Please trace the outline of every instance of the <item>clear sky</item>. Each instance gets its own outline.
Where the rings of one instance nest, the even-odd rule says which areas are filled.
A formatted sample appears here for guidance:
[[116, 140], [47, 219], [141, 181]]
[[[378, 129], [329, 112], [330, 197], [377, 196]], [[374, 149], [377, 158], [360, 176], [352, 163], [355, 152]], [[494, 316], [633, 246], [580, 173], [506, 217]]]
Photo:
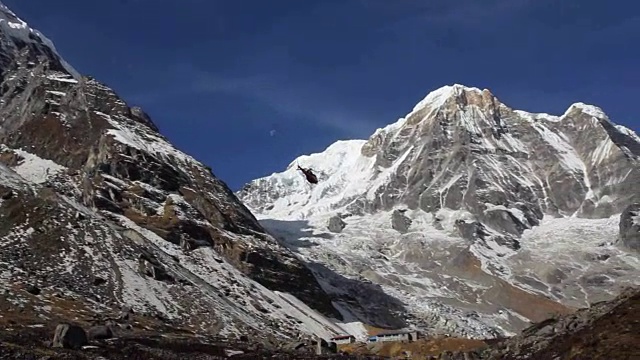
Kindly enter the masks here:
[[640, 2], [631, 0], [192, 0], [3, 0], [15, 13], [52, 40], [64, 58], [83, 74], [91, 75], [110, 86], [130, 104], [143, 107], [173, 144], [211, 166], [215, 174], [236, 190], [251, 179], [280, 171], [298, 155], [320, 151], [337, 139], [367, 138], [374, 130], [402, 117], [432, 89], [455, 83], [490, 89], [498, 98], [513, 108], [561, 115], [572, 102], [582, 101], [600, 106], [615, 121], [640, 132]]

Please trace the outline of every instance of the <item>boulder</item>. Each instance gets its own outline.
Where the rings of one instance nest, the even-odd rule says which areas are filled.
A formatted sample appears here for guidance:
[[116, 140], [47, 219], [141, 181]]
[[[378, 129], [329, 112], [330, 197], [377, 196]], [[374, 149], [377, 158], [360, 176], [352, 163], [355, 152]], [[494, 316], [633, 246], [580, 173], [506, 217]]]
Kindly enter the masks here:
[[468, 222], [462, 219], [455, 220], [455, 229], [457, 230], [457, 234], [464, 239], [473, 242], [480, 239], [484, 239], [488, 234], [484, 225], [479, 222], [475, 221], [470, 221]]
[[396, 209], [392, 212], [391, 222], [392, 228], [396, 230], [401, 233], [406, 233], [408, 230], [412, 222], [413, 221], [404, 215], [404, 211]]
[[79, 326], [70, 324], [59, 324], [56, 328], [54, 336], [52, 343], [52, 347], [70, 349], [79, 349], [83, 346], [88, 344], [88, 339], [87, 334], [83, 328]]
[[340, 233], [346, 226], [346, 224], [339, 215], [334, 215], [336, 216], [333, 216], [329, 219], [327, 227], [330, 232], [336, 233]]
[[35, 295], [39, 295], [41, 293], [41, 289], [34, 285], [29, 285], [28, 287], [27, 285], [26, 291], [30, 293], [31, 294]]
[[134, 313], [133, 309], [130, 308], [130, 307], [127, 307], [123, 308], [119, 315], [117, 319], [121, 321], [126, 321], [131, 320], [132, 316]]

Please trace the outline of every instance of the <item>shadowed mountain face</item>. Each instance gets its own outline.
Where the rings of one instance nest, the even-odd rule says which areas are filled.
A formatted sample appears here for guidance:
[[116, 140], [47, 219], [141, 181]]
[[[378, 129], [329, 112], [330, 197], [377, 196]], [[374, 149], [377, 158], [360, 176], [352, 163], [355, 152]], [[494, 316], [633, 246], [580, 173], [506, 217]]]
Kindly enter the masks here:
[[0, 206], [0, 264], [1, 286], [19, 299], [26, 285], [38, 286], [46, 297], [58, 293], [86, 299], [91, 308], [128, 306], [141, 313], [156, 314], [186, 326], [214, 333], [229, 334], [252, 331], [278, 336], [296, 336], [301, 333], [329, 336], [345, 332], [324, 317], [343, 318], [306, 264], [266, 233], [256, 219], [219, 178], [205, 165], [171, 145], [142, 109], [130, 107], [109, 88], [94, 79], [80, 75], [58, 55], [50, 41], [0, 3]]
[[[252, 181], [236, 193], [270, 231], [280, 237], [293, 250], [340, 273], [376, 283], [389, 293], [403, 301], [422, 327], [468, 336], [512, 332], [552, 314], [615, 296], [620, 284], [639, 283], [640, 266], [633, 252], [617, 243], [621, 215], [627, 207], [640, 202], [640, 138], [632, 131], [611, 121], [599, 108], [581, 103], [572, 104], [562, 116], [529, 113], [510, 108], [488, 91], [455, 84], [435, 90], [418, 103], [410, 113], [364, 140], [337, 141], [322, 152], [296, 158], [285, 171]], [[295, 165], [313, 169], [320, 179], [318, 185], [308, 185]], [[637, 228], [631, 225], [631, 213], [623, 223], [625, 243], [634, 243]], [[306, 221], [303, 232], [291, 233], [290, 223]]]

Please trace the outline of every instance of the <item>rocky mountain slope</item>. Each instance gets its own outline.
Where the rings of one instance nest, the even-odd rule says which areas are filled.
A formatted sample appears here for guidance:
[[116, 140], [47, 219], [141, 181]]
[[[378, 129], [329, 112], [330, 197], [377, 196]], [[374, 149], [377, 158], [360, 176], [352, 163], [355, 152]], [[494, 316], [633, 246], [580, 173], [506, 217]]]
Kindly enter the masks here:
[[304, 262], [265, 231], [256, 219], [228, 188], [208, 167], [172, 146], [142, 109], [129, 106], [110, 88], [94, 79], [82, 76], [61, 58], [50, 41], [0, 3], [0, 287], [3, 312], [0, 321], [29, 309], [45, 323], [66, 314], [77, 321], [127, 306], [137, 313], [166, 320], [175, 326], [205, 334], [230, 335], [253, 334], [258, 337], [282, 338], [315, 335], [327, 337], [348, 331], [338, 325], [343, 317]]
[[604, 301], [593, 304], [588, 308], [581, 309], [570, 315], [549, 319], [531, 326], [517, 336], [498, 343], [483, 353], [482, 359], [568, 359], [640, 359], [640, 311], [640, 292], [637, 288], [623, 290], [620, 295], [609, 301]]
[[[560, 116], [530, 113], [510, 108], [487, 90], [452, 84], [429, 93], [408, 115], [377, 131], [367, 140], [338, 141], [322, 152], [296, 158], [285, 171], [254, 180], [236, 194], [281, 241], [306, 258], [351, 279], [369, 281], [397, 300], [406, 310], [404, 325], [414, 323], [422, 328], [476, 337], [517, 332], [531, 321], [540, 321], [554, 313], [563, 313], [616, 295], [620, 284], [639, 284], [640, 264], [636, 252], [618, 242], [620, 215], [627, 207], [640, 202], [640, 139], [633, 131], [612, 122], [600, 108], [582, 103], [573, 104]], [[296, 169], [297, 165], [314, 169], [321, 182], [311, 187]], [[334, 285], [333, 292], [363, 300], [370, 297], [366, 292], [350, 291]], [[376, 316], [376, 310], [361, 316]]]
[[495, 339], [484, 341], [473, 341], [451, 338], [424, 339], [416, 342], [401, 344], [386, 343], [375, 346], [362, 346], [355, 348], [350, 352], [363, 354], [372, 353], [389, 356], [393, 358], [402, 356], [403, 352], [409, 351], [414, 358], [433, 360], [494, 360], [529, 359], [605, 359], [628, 360], [640, 358], [640, 314], [640, 290], [636, 288], [625, 288], [620, 295], [611, 300], [599, 302], [568, 315], [550, 318], [530, 326], [516, 336], [505, 339]]

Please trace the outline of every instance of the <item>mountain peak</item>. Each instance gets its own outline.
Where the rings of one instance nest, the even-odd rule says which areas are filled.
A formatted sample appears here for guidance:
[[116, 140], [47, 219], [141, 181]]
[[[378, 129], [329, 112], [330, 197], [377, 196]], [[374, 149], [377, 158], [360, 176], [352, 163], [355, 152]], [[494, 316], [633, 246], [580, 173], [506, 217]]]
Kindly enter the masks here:
[[[443, 86], [430, 92], [422, 100], [417, 103], [409, 113], [395, 122], [383, 127], [376, 129], [369, 139], [378, 139], [385, 134], [393, 133], [404, 127], [411, 118], [415, 123], [428, 117], [430, 113], [436, 110], [452, 104], [456, 104], [475, 105], [481, 108], [485, 108], [488, 106], [495, 106], [497, 101], [496, 97], [487, 89], [482, 89], [457, 83]], [[425, 109], [429, 109], [425, 113], [421, 114]], [[365, 154], [369, 151], [365, 149]], [[376, 144], [377, 140], [372, 141]]]
[[[80, 80], [81, 74], [77, 71], [59, 55], [52, 41], [45, 36], [39, 31], [30, 27], [25, 21], [20, 18], [10, 9], [0, 1], [0, 31], [4, 34], [6, 34], [9, 41], [13, 42], [13, 46], [19, 48], [18, 43], [28, 44], [32, 43], [39, 47], [43, 46], [49, 49], [68, 73], [72, 75], [76, 80]], [[6, 45], [4, 39], [0, 44], [3, 49]]]
[[[582, 103], [574, 103], [563, 117], [514, 110], [503, 104], [488, 90], [456, 84], [441, 87], [431, 92], [407, 115], [373, 133], [363, 145], [349, 154], [340, 153], [340, 157], [350, 161], [329, 161], [333, 167], [323, 172], [323, 183], [334, 188], [323, 193], [324, 184], [312, 189], [294, 189], [287, 183], [292, 195], [305, 191], [323, 199], [321, 207], [308, 200], [309, 196], [278, 202], [275, 207], [266, 210], [276, 199], [265, 201], [243, 194], [250, 207], [267, 213], [306, 214], [326, 212], [326, 209], [338, 209], [353, 213], [386, 210], [396, 204], [432, 213], [444, 208], [456, 210], [463, 208], [483, 218], [489, 218], [482, 209], [487, 203], [508, 207], [521, 201], [522, 196], [531, 198], [529, 220], [520, 221], [525, 228], [535, 225], [545, 213], [554, 215], [579, 214], [586, 216], [607, 216], [625, 206], [629, 198], [621, 195], [614, 199], [613, 188], [623, 195], [625, 186], [631, 186], [634, 176], [618, 173], [629, 166], [627, 152], [635, 153], [640, 140], [632, 131], [611, 122], [599, 107]], [[557, 186], [541, 181], [537, 169], [546, 169], [556, 167], [551, 177], [567, 185]], [[324, 163], [336, 155], [327, 151], [304, 165], [325, 169]], [[614, 126], [592, 126], [583, 120], [592, 116]], [[361, 194], [353, 194], [350, 184], [360, 182], [365, 189]], [[598, 168], [599, 164], [608, 162], [618, 164], [610, 169]], [[517, 225], [507, 231], [519, 236], [522, 226]], [[473, 205], [468, 189], [470, 185], [477, 196]], [[529, 192], [523, 196], [521, 184], [525, 182]], [[327, 205], [329, 193], [335, 195], [332, 205]], [[570, 186], [572, 193], [569, 197], [564, 194]], [[362, 170], [362, 175], [353, 173], [356, 168]], [[513, 180], [505, 180], [509, 170]], [[478, 171], [480, 162], [485, 168]], [[491, 186], [504, 181], [500, 186]], [[284, 193], [278, 193], [278, 200]], [[557, 121], [563, 118], [570, 121]]]
[[[487, 90], [452, 84], [432, 91], [407, 116], [375, 132], [364, 145], [353, 143], [351, 149], [340, 144], [322, 153], [300, 158], [300, 163], [317, 171], [319, 183], [311, 186], [293, 169], [255, 180], [236, 194], [265, 226], [304, 258], [341, 271], [342, 276], [363, 277], [392, 294], [407, 306], [405, 313], [430, 326], [440, 320], [449, 333], [457, 332], [455, 311], [448, 309], [430, 313], [425, 308], [444, 309], [451, 304], [434, 301], [434, 293], [441, 299], [459, 298], [464, 309], [482, 312], [489, 307], [499, 306], [495, 311], [520, 315], [500, 324], [500, 331], [516, 331], [520, 320], [546, 317], [549, 311], [565, 311], [564, 306], [593, 302], [604, 293], [602, 282], [592, 280], [605, 272], [610, 287], [638, 274], [640, 267], [627, 267], [629, 274], [610, 275], [625, 251], [603, 242], [616, 240], [619, 223], [615, 216], [631, 204], [640, 202], [637, 187], [640, 175], [637, 159], [640, 152], [640, 139], [632, 131], [603, 120], [601, 109], [578, 102], [564, 118], [512, 109], [502, 103]], [[480, 273], [516, 286], [518, 293], [491, 284], [479, 291], [475, 285]], [[482, 326], [472, 326], [480, 338], [495, 321], [479, 315]], [[545, 311], [536, 306], [519, 307], [518, 303], [533, 304], [533, 293], [544, 295]], [[369, 296], [361, 292], [348, 295], [356, 300]], [[464, 281], [463, 269], [474, 269]], [[576, 282], [585, 285], [578, 290], [570, 288]], [[460, 286], [450, 284], [452, 278], [460, 279]], [[514, 296], [527, 296], [526, 300], [512, 301]], [[471, 327], [465, 316], [465, 332]], [[593, 266], [603, 266], [595, 272]]]
[[479, 94], [489, 90], [482, 90], [478, 88], [455, 83], [455, 84], [443, 86], [429, 93], [424, 99], [417, 103], [413, 109], [414, 112], [426, 108], [426, 107], [437, 108], [443, 105], [448, 99], [459, 96], [467, 92]]
[[578, 111], [596, 118], [608, 120], [608, 116], [605, 113], [600, 107], [593, 105], [588, 104], [581, 102], [578, 102], [571, 104], [567, 110], [563, 115], [563, 117], [567, 116], [570, 112]]

